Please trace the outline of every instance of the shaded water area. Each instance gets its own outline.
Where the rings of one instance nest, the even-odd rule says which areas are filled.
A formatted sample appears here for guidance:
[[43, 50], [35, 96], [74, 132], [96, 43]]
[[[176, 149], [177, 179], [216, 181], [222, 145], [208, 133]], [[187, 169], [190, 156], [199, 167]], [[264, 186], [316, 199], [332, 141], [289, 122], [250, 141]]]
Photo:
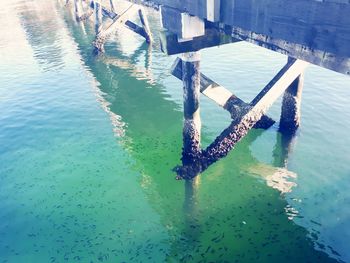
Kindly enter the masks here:
[[[350, 78], [312, 65], [306, 70], [302, 109], [302, 127], [294, 138], [285, 138], [278, 131], [278, 124], [267, 130], [252, 130], [227, 157], [217, 162], [192, 182], [176, 181], [172, 169], [180, 163], [182, 143], [182, 84], [168, 73], [175, 58], [166, 56], [160, 52], [158, 42], [149, 48], [142, 39], [125, 30], [121, 30], [106, 45], [106, 54], [97, 58], [92, 55], [94, 34], [93, 22], [77, 23], [73, 20], [69, 10], [55, 1], [4, 1], [0, 17], [0, 198], [0, 262], [350, 262], [350, 191], [350, 138], [350, 111], [347, 100], [350, 96]], [[286, 57], [246, 43], [238, 43], [202, 51], [202, 69], [204, 73], [249, 102], [286, 62]], [[201, 104], [203, 145], [208, 145], [230, 122], [229, 114], [202, 96]], [[157, 12], [147, 9], [152, 30], [159, 29]], [[268, 114], [278, 119], [280, 106], [277, 102]]]

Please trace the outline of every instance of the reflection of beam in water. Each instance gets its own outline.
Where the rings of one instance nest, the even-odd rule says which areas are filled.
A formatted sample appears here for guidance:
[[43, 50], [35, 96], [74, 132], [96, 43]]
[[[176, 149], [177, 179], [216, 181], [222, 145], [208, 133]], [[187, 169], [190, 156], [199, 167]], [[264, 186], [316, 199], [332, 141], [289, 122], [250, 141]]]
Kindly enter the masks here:
[[[146, 59], [145, 62], [145, 67], [140, 67], [135, 65], [131, 63], [127, 60], [121, 59], [115, 57], [111, 57], [105, 56], [101, 58], [102, 62], [106, 64], [106, 65], [110, 65], [123, 69], [128, 70], [131, 76], [135, 77], [140, 80], [146, 80], [147, 82], [148, 83], [152, 85], [155, 84], [155, 80], [152, 71], [150, 67], [150, 59]], [[148, 53], [150, 52], [146, 52], [146, 57], [147, 57], [151, 56]]]
[[111, 122], [113, 126], [113, 131], [116, 137], [124, 137], [125, 135], [125, 124], [122, 120], [121, 116], [118, 115], [111, 111], [110, 107], [111, 103], [105, 100], [103, 94], [103, 93], [98, 87], [98, 83], [94, 83], [93, 87], [96, 98], [97, 96], [97, 100], [101, 105], [101, 106], [105, 112], [109, 115]]
[[282, 194], [292, 192], [292, 188], [298, 185], [293, 181], [297, 178], [297, 174], [287, 169], [288, 158], [292, 150], [293, 146], [295, 142], [295, 136], [291, 134], [288, 135], [286, 134], [277, 133], [277, 138], [276, 143], [274, 147], [273, 154], [273, 166], [261, 163], [253, 167], [248, 168], [250, 172], [266, 180], [266, 184], [274, 189], [279, 190]]
[[261, 163], [257, 165], [249, 168], [249, 172], [253, 174], [262, 179], [266, 180], [266, 184], [270, 187], [271, 187], [281, 192], [282, 194], [291, 192], [292, 188], [296, 186], [296, 183], [295, 183], [289, 180], [291, 179], [295, 179], [298, 175], [284, 168], [280, 168]]
[[291, 192], [293, 187], [297, 184], [288, 180], [292, 178], [296, 179], [297, 175], [296, 174], [286, 169], [281, 168], [277, 168], [277, 169], [273, 174], [266, 177], [267, 185], [273, 188], [278, 190], [282, 193], [286, 193]]
[[[95, 77], [91, 75], [91, 79], [93, 79], [93, 84], [91, 85], [93, 88], [94, 93], [103, 110], [108, 114], [111, 121], [111, 123], [113, 127], [113, 133], [114, 133], [116, 137], [124, 137], [125, 135], [125, 124], [120, 116], [116, 114], [110, 109], [111, 103], [107, 101], [104, 97], [104, 92], [99, 88], [100, 84], [95, 78]], [[84, 23], [78, 23], [81, 29], [82, 28], [84, 33], [80, 36], [83, 37], [85, 40], [89, 37], [86, 33]], [[70, 15], [71, 21], [73, 21], [76, 25], [77, 23], [75, 19], [74, 20], [74, 7], [69, 9], [73, 11]], [[90, 26], [88, 23], [88, 28], [93, 25], [90, 22]], [[92, 74], [89, 72], [88, 70], [88, 74]], [[70, 2], [68, 4], [72, 5]]]

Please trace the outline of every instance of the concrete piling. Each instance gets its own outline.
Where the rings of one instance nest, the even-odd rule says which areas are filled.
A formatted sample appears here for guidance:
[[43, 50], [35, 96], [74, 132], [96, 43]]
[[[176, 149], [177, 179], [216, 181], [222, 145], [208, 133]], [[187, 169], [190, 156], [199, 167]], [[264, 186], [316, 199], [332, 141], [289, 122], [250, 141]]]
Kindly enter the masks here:
[[182, 63], [183, 74], [182, 79], [183, 83], [184, 111], [183, 141], [183, 149], [182, 160], [184, 165], [189, 164], [198, 157], [201, 151], [200, 147], [201, 133], [200, 105], [199, 103], [200, 89], [200, 52], [190, 52], [182, 54]]
[[303, 85], [304, 74], [303, 73], [297, 77], [284, 93], [283, 97], [281, 113], [280, 122], [279, 128], [281, 132], [287, 134], [294, 134], [300, 125], [300, 121], [301, 113], [300, 115], [302, 93]]

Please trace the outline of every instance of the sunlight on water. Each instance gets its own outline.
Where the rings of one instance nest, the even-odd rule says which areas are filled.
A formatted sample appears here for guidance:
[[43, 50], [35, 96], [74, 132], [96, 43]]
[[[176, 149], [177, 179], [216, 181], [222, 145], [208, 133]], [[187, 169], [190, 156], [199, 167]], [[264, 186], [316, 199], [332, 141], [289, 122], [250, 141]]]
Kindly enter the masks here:
[[[277, 131], [277, 124], [266, 131], [253, 129], [227, 157], [217, 162], [192, 182], [176, 181], [172, 169], [180, 163], [182, 144], [182, 83], [170, 74], [169, 70], [175, 59], [160, 52], [158, 41], [150, 48], [137, 36], [126, 30], [121, 30], [106, 43], [106, 54], [99, 57], [93, 56], [94, 25], [93, 20], [78, 24], [72, 17], [71, 6], [64, 7], [59, 1], [4, 1], [0, 14], [0, 85], [0, 262], [278, 262], [350, 262], [348, 246], [350, 241], [349, 182], [350, 142], [348, 134], [350, 114], [347, 100], [350, 96], [350, 78], [312, 65], [306, 71], [302, 107], [302, 126], [295, 138], [286, 138]], [[286, 57], [246, 43], [238, 43], [202, 51], [202, 69], [204, 73], [248, 102], [256, 95], [286, 62]], [[206, 98], [201, 97], [201, 105], [203, 146], [209, 144], [230, 122], [229, 115]], [[158, 14], [152, 10], [147, 10], [154, 35], [159, 27]], [[277, 102], [268, 113], [278, 121], [280, 104]]]

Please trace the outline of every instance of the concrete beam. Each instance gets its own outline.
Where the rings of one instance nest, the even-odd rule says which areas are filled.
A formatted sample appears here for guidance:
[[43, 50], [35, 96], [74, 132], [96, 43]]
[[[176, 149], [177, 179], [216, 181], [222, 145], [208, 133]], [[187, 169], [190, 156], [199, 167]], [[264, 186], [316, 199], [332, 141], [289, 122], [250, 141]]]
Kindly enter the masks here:
[[201, 130], [200, 107], [199, 103], [200, 99], [199, 95], [200, 93], [200, 52], [192, 52], [190, 53], [184, 53], [182, 57], [182, 66], [183, 72], [182, 77], [184, 97], [184, 115], [183, 138], [183, 148], [182, 159], [183, 165], [188, 165], [192, 163], [197, 159], [201, 152], [200, 144], [201, 138]]
[[161, 47], [162, 51], [168, 55], [181, 54], [181, 53], [197, 51], [202, 49], [222, 45], [241, 41], [231, 37], [221, 32], [215, 28], [206, 28], [204, 35], [199, 37], [195, 37], [191, 40], [187, 41], [179, 41], [178, 37], [177, 35], [166, 30], [161, 31], [160, 34]]
[[185, 12], [179, 12], [179, 10], [165, 6], [160, 7], [160, 18], [162, 27], [176, 34], [180, 40], [184, 41], [193, 39], [195, 37], [203, 36], [205, 33], [205, 27], [204, 20], [196, 16], [192, 16]]
[[[346, 0], [331, 0], [327, 1], [305, 0], [262, 0], [258, 1], [252, 0], [220, 0], [220, 15], [215, 17], [214, 21], [219, 23], [221, 28], [226, 28], [225, 32], [234, 38], [250, 42], [271, 50], [327, 68], [340, 73], [350, 75], [350, 22], [350, 2]], [[151, 0], [147, 1], [137, 0], [129, 0], [129, 1], [157, 6], [161, 5], [165, 8], [171, 8], [177, 11], [178, 15], [184, 12], [208, 21], [212, 20], [209, 7], [212, 3], [206, 0]], [[172, 32], [178, 34], [178, 28]]]

